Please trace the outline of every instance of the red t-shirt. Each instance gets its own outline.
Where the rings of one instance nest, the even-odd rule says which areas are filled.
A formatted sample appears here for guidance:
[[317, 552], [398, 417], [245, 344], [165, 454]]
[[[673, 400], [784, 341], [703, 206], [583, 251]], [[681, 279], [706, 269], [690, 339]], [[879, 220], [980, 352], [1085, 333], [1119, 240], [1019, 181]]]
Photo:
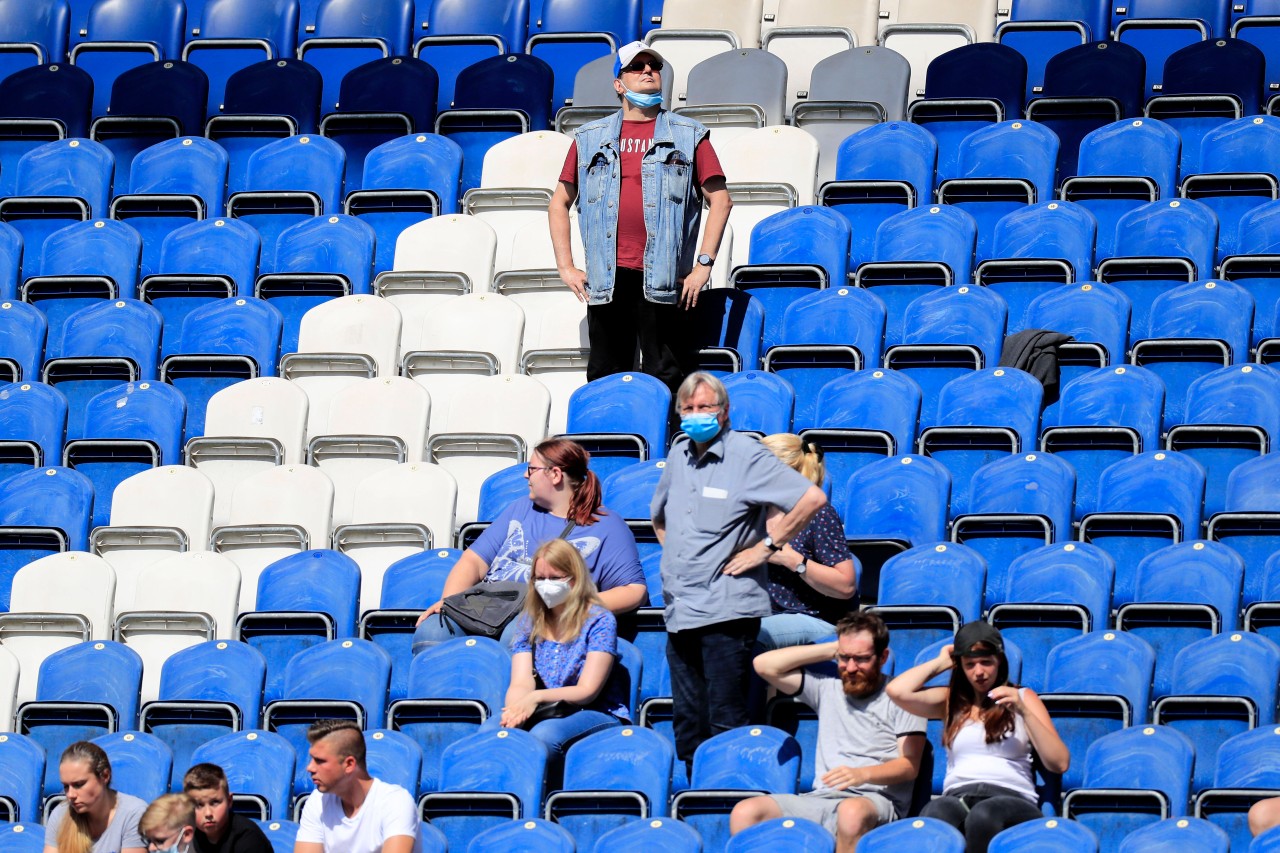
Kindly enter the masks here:
[[[640, 270], [644, 268], [644, 253], [647, 235], [643, 216], [642, 163], [644, 155], [651, 146], [656, 119], [644, 121], [623, 121], [620, 140], [621, 170], [620, 205], [617, 230], [617, 267]], [[711, 178], [724, 176], [721, 165], [707, 137], [697, 145], [694, 158], [693, 180], [699, 187]], [[576, 186], [578, 157], [576, 144], [569, 149], [559, 180]]]

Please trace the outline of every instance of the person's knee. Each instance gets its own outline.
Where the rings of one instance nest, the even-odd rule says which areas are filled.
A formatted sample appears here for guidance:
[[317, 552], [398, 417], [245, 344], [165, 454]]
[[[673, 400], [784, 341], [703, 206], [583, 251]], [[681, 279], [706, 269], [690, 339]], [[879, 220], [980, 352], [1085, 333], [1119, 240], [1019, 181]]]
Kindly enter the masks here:
[[732, 835], [745, 829], [773, 818], [781, 817], [781, 811], [773, 797], [763, 796], [756, 796], [738, 802], [734, 807], [730, 816], [730, 830]]
[[880, 822], [878, 814], [874, 806], [870, 801], [860, 797], [851, 797], [842, 801], [837, 808], [837, 832], [840, 837], [849, 840], [855, 840], [878, 826]]
[[1248, 811], [1248, 823], [1251, 834], [1256, 836], [1275, 826], [1280, 825], [1280, 797], [1273, 797], [1256, 802]]

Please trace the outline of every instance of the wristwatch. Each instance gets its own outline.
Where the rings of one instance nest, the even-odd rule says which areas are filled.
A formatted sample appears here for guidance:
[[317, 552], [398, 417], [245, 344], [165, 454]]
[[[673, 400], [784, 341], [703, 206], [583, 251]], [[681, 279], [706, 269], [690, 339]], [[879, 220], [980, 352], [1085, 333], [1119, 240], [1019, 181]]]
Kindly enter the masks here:
[[770, 535], [766, 535], [763, 542], [768, 549], [772, 552], [777, 552], [782, 550], [783, 546], [776, 544]]
[[698, 265], [709, 267], [714, 263], [714, 258], [708, 254], [703, 253], [698, 255], [696, 260]]
[[794, 569], [794, 573], [801, 576], [805, 574], [807, 570], [807, 560], [803, 557], [798, 564]]

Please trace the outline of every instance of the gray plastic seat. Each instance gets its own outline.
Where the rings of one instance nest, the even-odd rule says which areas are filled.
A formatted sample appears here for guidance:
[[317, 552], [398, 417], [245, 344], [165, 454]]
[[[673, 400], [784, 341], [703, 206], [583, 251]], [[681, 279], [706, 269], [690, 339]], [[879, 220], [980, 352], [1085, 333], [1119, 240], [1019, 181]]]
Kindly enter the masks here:
[[689, 72], [686, 105], [679, 110], [711, 127], [751, 129], [784, 123], [785, 116], [787, 68], [782, 59], [761, 49], [738, 49], [719, 54], [697, 64]]

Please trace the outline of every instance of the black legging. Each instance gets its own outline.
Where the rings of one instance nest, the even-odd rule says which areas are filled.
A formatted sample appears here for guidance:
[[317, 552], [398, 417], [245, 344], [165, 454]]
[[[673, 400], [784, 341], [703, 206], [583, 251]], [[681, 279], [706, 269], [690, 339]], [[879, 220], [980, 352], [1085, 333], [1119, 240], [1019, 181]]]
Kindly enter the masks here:
[[966, 836], [966, 853], [986, 853], [991, 840], [1003, 830], [1015, 825], [1042, 817], [1040, 809], [1025, 798], [999, 786], [979, 783], [965, 786], [957, 790], [954, 795], [935, 798], [923, 808], [920, 815], [940, 820], [955, 827]]

